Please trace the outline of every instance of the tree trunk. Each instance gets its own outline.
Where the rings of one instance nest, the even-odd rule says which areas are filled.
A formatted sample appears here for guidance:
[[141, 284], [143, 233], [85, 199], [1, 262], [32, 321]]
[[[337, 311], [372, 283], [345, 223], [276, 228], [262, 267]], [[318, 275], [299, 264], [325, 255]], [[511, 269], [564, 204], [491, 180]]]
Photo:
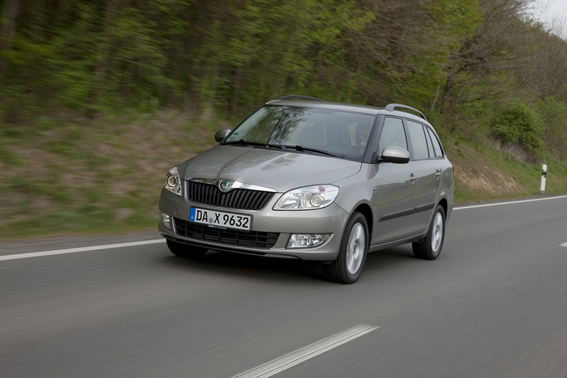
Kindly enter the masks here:
[[455, 73], [454, 63], [450, 63], [447, 74], [447, 77], [442, 96], [441, 101], [440, 110], [442, 114], [444, 114], [446, 110], [446, 101], [452, 88], [453, 84], [453, 80]]
[[233, 86], [230, 101], [229, 108], [229, 112], [228, 116], [230, 120], [234, 114], [236, 109], [239, 93], [241, 81], [242, 73], [242, 66], [240, 65], [238, 66], [237, 66], [235, 75], [233, 81]]
[[6, 0], [3, 7], [2, 14], [2, 24], [0, 34], [0, 50], [8, 50], [12, 48], [13, 37], [16, 29], [16, 19], [19, 8], [19, 0]]
[[439, 96], [439, 90], [440, 86], [438, 84], [436, 87], [434, 99], [433, 99], [430, 110], [432, 114], [434, 112], [435, 106]]
[[100, 53], [97, 64], [95, 68], [95, 78], [96, 76], [94, 92], [95, 101], [99, 101], [104, 95], [104, 88], [105, 88], [109, 57], [112, 44], [112, 36], [109, 30], [113, 20], [112, 20], [116, 11], [117, 5], [114, 0], [108, 0], [105, 7], [105, 11], [103, 23], [102, 40], [101, 46], [99, 48]]
[[[14, 36], [16, 29], [16, 19], [19, 9], [19, 0], [6, 0], [3, 7], [2, 12], [1, 20], [0, 41], [0, 51], [5, 51], [11, 49]], [[0, 58], [0, 77], [4, 76], [7, 65], [8, 62]]]

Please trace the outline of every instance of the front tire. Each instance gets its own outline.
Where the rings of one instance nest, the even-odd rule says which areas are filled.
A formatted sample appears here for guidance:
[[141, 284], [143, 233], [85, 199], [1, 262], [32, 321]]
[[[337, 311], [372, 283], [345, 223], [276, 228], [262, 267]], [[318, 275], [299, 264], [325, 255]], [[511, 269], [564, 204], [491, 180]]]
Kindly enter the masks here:
[[417, 242], [412, 243], [413, 252], [415, 257], [428, 260], [435, 260], [441, 252], [443, 246], [445, 233], [445, 213], [444, 208], [440, 205], [438, 205], [429, 229], [428, 233], [425, 238]]
[[179, 257], [183, 257], [196, 258], [204, 256], [209, 249], [198, 247], [192, 246], [176, 242], [166, 239], [167, 245], [170, 251], [175, 255]]
[[323, 273], [328, 280], [340, 283], [349, 284], [356, 282], [359, 278], [366, 261], [367, 254], [369, 243], [369, 235], [368, 226], [365, 218], [361, 213], [355, 212], [348, 222], [342, 239], [339, 253], [337, 259], [331, 263], [327, 263], [323, 264]]

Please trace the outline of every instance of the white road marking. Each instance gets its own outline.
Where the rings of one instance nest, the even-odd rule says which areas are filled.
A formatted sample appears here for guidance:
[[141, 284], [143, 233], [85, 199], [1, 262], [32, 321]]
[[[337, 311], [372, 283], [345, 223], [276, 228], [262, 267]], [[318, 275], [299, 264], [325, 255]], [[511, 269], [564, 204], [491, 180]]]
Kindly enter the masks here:
[[496, 206], [514, 204], [530, 202], [549, 200], [567, 198], [567, 196], [556, 196], [552, 197], [540, 198], [536, 199], [524, 200], [505, 202], [488, 204], [476, 205], [460, 207], [455, 207], [454, 206], [453, 211], [458, 210], [460, 210], [485, 207]]
[[298, 364], [341, 345], [345, 343], [375, 330], [380, 327], [363, 324], [354, 327], [300, 349], [269, 362], [235, 376], [231, 378], [266, 378], [292, 367]]
[[567, 241], [566, 243], [560, 244], [561, 247], [566, 247], [567, 249]]
[[96, 246], [56, 250], [39, 252], [18, 254], [10, 255], [0, 256], [0, 261], [6, 260], [10, 260], [46, 256], [64, 254], [102, 250], [108, 249], [129, 247], [161, 243], [165, 242], [165, 239], [156, 239], [152, 240], [115, 244]]

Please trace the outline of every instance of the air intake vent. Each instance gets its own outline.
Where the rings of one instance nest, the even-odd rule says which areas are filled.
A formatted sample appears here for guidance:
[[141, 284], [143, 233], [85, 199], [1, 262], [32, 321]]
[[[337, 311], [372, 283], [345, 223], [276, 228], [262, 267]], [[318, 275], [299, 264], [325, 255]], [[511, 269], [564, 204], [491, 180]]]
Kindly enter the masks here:
[[176, 233], [181, 236], [206, 241], [208, 241], [231, 245], [256, 248], [272, 248], [275, 244], [280, 234], [279, 233], [257, 232], [244, 232], [236, 230], [230, 230], [213, 228], [206, 226], [198, 225], [178, 218], [174, 218]]
[[216, 186], [209, 184], [188, 181], [186, 184], [186, 192], [187, 200], [194, 202], [223, 207], [248, 210], [260, 210], [264, 208], [274, 195], [274, 193], [270, 192], [259, 191], [243, 189], [235, 189], [227, 193], [222, 193]]

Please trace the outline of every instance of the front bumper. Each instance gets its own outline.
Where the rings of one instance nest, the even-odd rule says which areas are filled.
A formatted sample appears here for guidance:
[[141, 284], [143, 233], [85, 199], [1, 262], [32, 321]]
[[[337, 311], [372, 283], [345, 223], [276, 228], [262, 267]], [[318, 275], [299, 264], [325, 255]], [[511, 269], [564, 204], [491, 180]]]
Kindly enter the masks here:
[[[349, 214], [334, 203], [324, 209], [301, 211], [275, 211], [271, 209], [282, 194], [276, 194], [262, 211], [241, 210], [207, 205], [199, 203], [192, 203], [163, 189], [160, 198], [159, 208], [161, 212], [170, 216], [174, 219], [172, 229], [166, 228], [160, 221], [158, 228], [161, 235], [170, 240], [221, 251], [251, 254], [272, 257], [297, 258], [305, 260], [332, 261], [338, 256], [343, 231], [348, 218]], [[184, 228], [189, 218], [189, 214], [191, 206], [202, 208], [252, 216], [252, 222], [251, 233], [260, 234], [263, 238], [265, 233], [274, 238], [276, 242], [270, 243], [271, 247], [265, 247], [263, 243], [252, 246], [237, 244], [224, 237], [219, 238], [187, 236], [187, 232], [178, 229], [182, 221]], [[314, 234], [319, 232], [333, 235], [321, 245], [313, 248], [286, 248], [292, 234]]]

